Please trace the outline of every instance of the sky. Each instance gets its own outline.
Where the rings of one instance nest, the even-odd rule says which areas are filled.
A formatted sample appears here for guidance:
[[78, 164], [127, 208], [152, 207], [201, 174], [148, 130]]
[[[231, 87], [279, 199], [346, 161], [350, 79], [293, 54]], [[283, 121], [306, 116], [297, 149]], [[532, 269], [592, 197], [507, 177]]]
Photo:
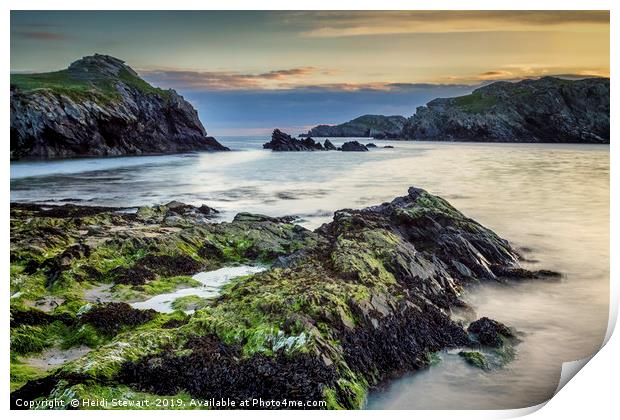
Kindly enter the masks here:
[[122, 59], [150, 83], [165, 88], [173, 88], [193, 103], [210, 135], [263, 135], [279, 126], [295, 134], [318, 124], [340, 123], [366, 113], [411, 116], [416, 108], [434, 98], [467, 94], [480, 85], [498, 80], [516, 80], [552, 75], [575, 77], [609, 76], [609, 13], [605, 11], [231, 11], [192, 11], [186, 12], [144, 11], [11, 11], [11, 72], [39, 72], [63, 69], [78, 58], [95, 53], [106, 54]]

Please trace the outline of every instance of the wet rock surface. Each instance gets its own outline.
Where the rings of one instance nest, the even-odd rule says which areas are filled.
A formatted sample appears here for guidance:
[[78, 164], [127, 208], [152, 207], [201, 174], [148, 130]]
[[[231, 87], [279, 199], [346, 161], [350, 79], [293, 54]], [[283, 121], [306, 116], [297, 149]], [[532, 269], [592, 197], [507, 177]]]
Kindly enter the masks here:
[[184, 346], [192, 352], [184, 356], [177, 356], [170, 352], [165, 352], [142, 360], [136, 363], [130, 362], [124, 365], [118, 380], [142, 390], [162, 395], [174, 395], [183, 389], [198, 398], [232, 399], [238, 401], [256, 398], [267, 400], [280, 400], [283, 395], [293, 400], [323, 400], [323, 390], [325, 386], [333, 385], [337, 379], [335, 366], [326, 366], [322, 360], [310, 355], [287, 356], [284, 352], [278, 352], [272, 356], [256, 355], [244, 359], [240, 347], [223, 344], [218, 337], [206, 336], [198, 338], [193, 338]]
[[342, 152], [343, 151], [368, 151], [368, 148], [362, 144], [357, 141], [348, 141], [350, 142], [345, 142], [341, 147]]
[[133, 268], [119, 267], [111, 270], [109, 273], [113, 278], [114, 284], [137, 285], [142, 285], [147, 283], [155, 279], [156, 277], [155, 273], [143, 267], [138, 266]]
[[513, 332], [505, 325], [499, 322], [486, 317], [484, 317], [472, 323], [468, 327], [467, 331], [475, 336], [478, 342], [482, 345], [492, 347], [501, 347], [504, 343], [505, 339], [514, 337]]
[[475, 367], [485, 370], [489, 370], [490, 368], [487, 360], [485, 355], [480, 352], [476, 351], [462, 351], [457, 353], [469, 364]]
[[335, 148], [332, 143], [326, 140], [324, 145], [309, 137], [299, 140], [277, 129], [275, 129], [272, 134], [272, 138], [270, 142], [265, 143], [263, 146], [264, 149], [270, 149], [274, 151], [315, 151], [334, 150]]
[[327, 138], [324, 142], [324, 148], [327, 150], [337, 150], [336, 146], [328, 139]]
[[280, 131], [279, 129], [275, 129], [273, 132], [271, 141], [263, 144], [263, 149], [270, 149], [274, 151], [331, 151], [335, 150], [342, 151], [368, 151], [368, 147], [372, 148], [377, 146], [371, 143], [366, 146], [357, 141], [353, 141], [345, 142], [341, 147], [337, 147], [328, 139], [322, 144], [309, 137], [300, 140]]
[[137, 270], [139, 270], [144, 273], [150, 270], [164, 276], [191, 275], [200, 271], [204, 266], [191, 257], [180, 255], [176, 256], [166, 255], [148, 255], [136, 261]]
[[173, 90], [163, 90], [152, 87], [122, 61], [113, 57], [96, 54], [81, 59], [71, 64], [68, 69], [52, 73], [25, 75], [11, 75], [11, 122], [10, 147], [12, 159], [34, 158], [39, 159], [87, 156], [130, 155], [173, 153], [193, 151], [218, 151], [229, 150], [212, 137], [208, 137], [195, 109]]
[[117, 334], [123, 328], [127, 326], [134, 327], [145, 323], [151, 320], [156, 316], [156, 312], [152, 310], [141, 310], [135, 309], [126, 303], [118, 302], [120, 303], [110, 303], [96, 306], [80, 316], [80, 323], [90, 324], [103, 334]]
[[[35, 375], [21, 375], [13, 395], [50, 396], [49, 378], [53, 378], [56, 395], [84, 395], [127, 386], [142, 393], [167, 395], [185, 391], [194, 397], [307, 398], [327, 401], [327, 408], [360, 408], [369, 389], [398, 374], [428, 366], [434, 352], [444, 349], [495, 345], [511, 331], [502, 324], [484, 317], [466, 329], [451, 317], [451, 308], [466, 306], [461, 297], [464, 286], [483, 281], [499, 282], [510, 270], [529, 273], [519, 267], [518, 255], [508, 242], [458, 211], [446, 201], [417, 188], [410, 188], [406, 196], [366, 209], [346, 209], [335, 212], [333, 220], [312, 232], [293, 223], [294, 218], [239, 213], [232, 222], [216, 222], [197, 208], [180, 203], [140, 208], [134, 213], [83, 210], [76, 206], [71, 212], [82, 216], [67, 218], [62, 211], [50, 214], [39, 206], [11, 206], [11, 280], [12, 340], [19, 338], [19, 346], [12, 347], [12, 371], [23, 366], [22, 355], [43, 350], [53, 342], [93, 348], [88, 354], [66, 363], [42, 380]], [[233, 279], [222, 289], [221, 294], [190, 315], [137, 310], [122, 302], [133, 296], [149, 296], [170, 292], [192, 280], [188, 274], [242, 264], [269, 264], [270, 270]], [[85, 297], [91, 289], [105, 286], [118, 302], [88, 305]], [[28, 308], [29, 303], [50, 295], [64, 300], [50, 314]], [[45, 261], [63, 256], [54, 284], [47, 283]], [[75, 244], [88, 245], [89, 252], [79, 251]], [[173, 226], [168, 221], [172, 211], [178, 219]], [[98, 225], [96, 233], [85, 227]]]

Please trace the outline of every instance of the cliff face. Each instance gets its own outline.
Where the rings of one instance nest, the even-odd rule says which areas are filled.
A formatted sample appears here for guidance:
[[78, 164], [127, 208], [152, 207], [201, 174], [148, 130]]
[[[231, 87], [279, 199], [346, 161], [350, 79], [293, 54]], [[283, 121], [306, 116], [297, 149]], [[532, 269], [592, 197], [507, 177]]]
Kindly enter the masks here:
[[387, 138], [400, 138], [400, 134], [407, 119], [401, 116], [364, 115], [348, 122], [338, 125], [331, 126], [329, 125], [320, 125], [310, 130], [307, 135], [317, 137], [360, 137]]
[[525, 80], [517, 83], [497, 82], [475, 90], [472, 94], [460, 97], [436, 99], [428, 103], [426, 107], [418, 107], [416, 112], [405, 124], [402, 134], [405, 139], [517, 142], [609, 143], [610, 135], [610, 114], [609, 79], [595, 78], [572, 81], [550, 77], [545, 77], [537, 80]]
[[49, 158], [87, 156], [157, 154], [204, 150], [229, 150], [207, 134], [194, 108], [173, 90], [163, 90], [153, 87], [143, 80], [121, 60], [108, 56], [95, 54], [81, 59], [71, 64], [68, 69], [49, 73], [11, 75], [11, 158]]

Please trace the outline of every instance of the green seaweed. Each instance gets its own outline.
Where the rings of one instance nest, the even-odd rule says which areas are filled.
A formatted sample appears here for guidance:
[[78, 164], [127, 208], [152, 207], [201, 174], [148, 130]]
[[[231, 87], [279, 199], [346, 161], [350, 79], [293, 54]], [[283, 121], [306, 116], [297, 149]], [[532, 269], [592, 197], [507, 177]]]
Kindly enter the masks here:
[[490, 367], [486, 357], [481, 353], [477, 351], [462, 351], [458, 353], [467, 363], [473, 366], [481, 369], [486, 370], [490, 369]]
[[21, 360], [12, 353], [11, 352], [10, 365], [10, 391], [12, 392], [22, 386], [27, 382], [45, 376], [45, 371], [41, 369], [31, 366], [20, 361]]
[[10, 346], [11, 351], [17, 354], [22, 355], [34, 354], [39, 353], [52, 345], [50, 338], [50, 334], [46, 331], [46, 327], [37, 326], [22, 325], [11, 329]]
[[193, 295], [186, 296], [180, 297], [174, 300], [171, 305], [172, 309], [184, 311], [201, 309], [205, 307], [209, 304], [209, 299], [203, 298]]

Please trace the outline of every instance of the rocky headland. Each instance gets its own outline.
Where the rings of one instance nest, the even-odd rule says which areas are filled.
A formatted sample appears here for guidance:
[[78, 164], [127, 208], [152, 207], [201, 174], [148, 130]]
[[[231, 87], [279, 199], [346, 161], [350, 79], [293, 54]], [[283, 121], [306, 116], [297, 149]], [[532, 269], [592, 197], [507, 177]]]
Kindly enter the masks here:
[[[414, 115], [407, 119], [403, 117], [365, 116], [340, 125], [331, 126], [321, 125], [310, 130], [308, 135], [320, 137], [344, 137], [369, 136], [379, 139], [388, 138], [412, 140], [453, 141], [559, 143], [610, 143], [610, 80], [606, 78], [594, 78], [571, 80], [552, 77], [544, 77], [539, 79], [516, 82], [496, 82], [474, 90], [471, 94], [459, 97], [434, 99], [425, 106], [418, 107]], [[386, 129], [389, 120], [391, 125]]]
[[588, 143], [610, 143], [610, 114], [609, 79], [599, 78], [568, 80], [551, 77], [545, 77], [537, 80], [526, 80], [516, 83], [498, 82], [476, 89], [472, 94], [454, 98], [436, 99], [419, 108], [403, 127], [402, 137], [406, 139], [515, 142]]
[[175, 91], [155, 88], [139, 77], [137, 73], [122, 61], [110, 56], [95, 54], [76, 61], [64, 70], [49, 73], [29, 74], [12, 74], [10, 103], [11, 115], [10, 150], [12, 159], [39, 159], [87, 156], [105, 156], [158, 154], [197, 151], [218, 151], [229, 150], [212, 137], [208, 137], [195, 109]]
[[[67, 409], [71, 399], [133, 398], [153, 402], [160, 396], [174, 397], [180, 409], [193, 398], [211, 398], [324, 401], [324, 408], [362, 408], [369, 389], [399, 374], [424, 368], [437, 359], [437, 352], [450, 348], [461, 348], [464, 361], [484, 369], [498, 368], [510, 361], [518, 341], [515, 331], [488, 317], [477, 320], [461, 293], [467, 285], [554, 276], [551, 272], [531, 272], [519, 267], [519, 255], [506, 240], [459, 212], [446, 201], [423, 190], [411, 187], [406, 195], [374, 207], [336, 211], [332, 221], [312, 231], [294, 223], [295, 218], [240, 213], [230, 222], [217, 221], [217, 212], [208, 206], [196, 207], [177, 202], [159, 206], [128, 209], [66, 205], [11, 204], [11, 403], [56, 397]], [[133, 302], [196, 285], [195, 273], [245, 265], [260, 266], [262, 271], [237, 277], [221, 287], [219, 295], [187, 308], [187, 299], [174, 306], [181, 309], [169, 312], [133, 308]], [[47, 352], [64, 352], [77, 348], [76, 357], [46, 368], [32, 362]], [[463, 322], [452, 315], [456, 308], [470, 315]]]
[[378, 139], [387, 139], [400, 138], [402, 130], [407, 120], [404, 116], [365, 115], [342, 124], [336, 125], [320, 125], [313, 128], [304, 136], [325, 137], [370, 137]]

